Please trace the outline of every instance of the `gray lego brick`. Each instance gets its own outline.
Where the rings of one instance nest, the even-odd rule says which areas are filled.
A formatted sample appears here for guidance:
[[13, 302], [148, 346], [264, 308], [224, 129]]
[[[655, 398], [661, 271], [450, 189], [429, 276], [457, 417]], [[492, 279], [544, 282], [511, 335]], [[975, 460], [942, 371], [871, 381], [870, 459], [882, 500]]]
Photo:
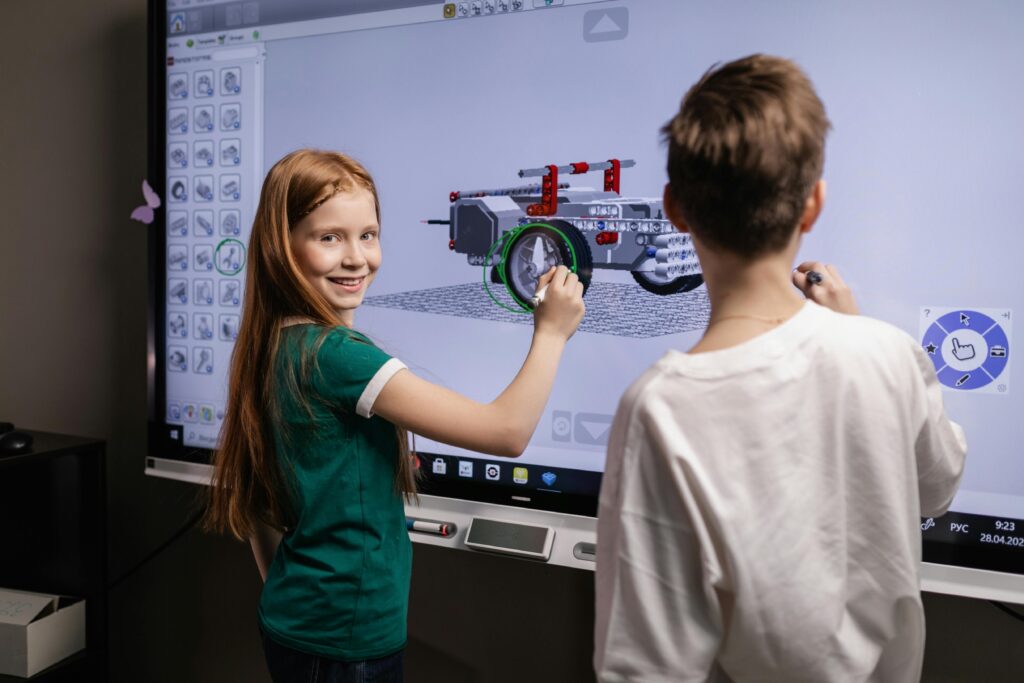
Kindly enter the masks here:
[[[702, 330], [706, 327], [711, 310], [706, 289], [702, 286], [690, 292], [661, 296], [648, 293], [637, 285], [593, 282], [585, 297], [587, 311], [579, 329], [583, 332], [638, 338], [646, 338]], [[532, 325], [532, 316], [510, 312], [496, 305], [487, 294], [482, 283], [465, 284], [367, 297], [364, 305], [460, 317]], [[512, 308], [516, 307], [501, 285], [492, 285], [490, 291], [501, 301]]]

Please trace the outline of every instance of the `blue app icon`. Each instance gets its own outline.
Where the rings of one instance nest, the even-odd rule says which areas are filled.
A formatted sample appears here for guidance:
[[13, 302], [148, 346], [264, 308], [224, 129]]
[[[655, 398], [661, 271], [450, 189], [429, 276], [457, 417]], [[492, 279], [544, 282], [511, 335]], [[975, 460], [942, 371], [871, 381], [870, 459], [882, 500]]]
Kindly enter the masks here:
[[553, 485], [557, 479], [557, 475], [552, 472], [545, 472], [540, 476], [545, 485], [549, 487], [553, 486]]

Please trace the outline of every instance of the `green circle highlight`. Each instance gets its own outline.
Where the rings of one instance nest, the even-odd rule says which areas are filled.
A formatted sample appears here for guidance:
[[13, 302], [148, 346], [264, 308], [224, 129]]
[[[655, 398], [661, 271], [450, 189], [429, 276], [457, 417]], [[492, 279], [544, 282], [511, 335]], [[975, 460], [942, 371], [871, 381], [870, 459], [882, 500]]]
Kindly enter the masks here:
[[570, 269], [573, 273], [577, 272], [578, 262], [575, 250], [571, 242], [562, 230], [548, 223], [535, 222], [519, 226], [502, 234], [491, 246], [484, 260], [483, 271], [483, 283], [488, 294], [494, 303], [500, 307], [513, 313], [522, 314], [532, 314], [533, 310], [524, 303], [520, 301], [512, 291], [508, 283], [503, 269], [498, 270], [499, 277], [512, 299], [521, 307], [517, 309], [509, 307], [497, 299], [491, 291], [489, 286], [487, 269], [492, 265], [491, 261], [496, 247], [504, 241], [504, 246], [502, 250], [502, 264], [506, 262], [508, 253], [516, 235], [525, 230], [534, 227], [542, 227], [555, 231], [563, 240], [564, 244], [568, 247], [572, 260]]
[[[244, 267], [246, 259], [246, 250], [244, 244], [239, 240], [232, 238], [226, 238], [216, 246], [214, 256], [214, 266], [219, 273], [226, 276], [233, 276], [241, 272]], [[222, 269], [220, 255], [223, 247], [237, 245], [239, 252], [239, 260], [235, 269]]]

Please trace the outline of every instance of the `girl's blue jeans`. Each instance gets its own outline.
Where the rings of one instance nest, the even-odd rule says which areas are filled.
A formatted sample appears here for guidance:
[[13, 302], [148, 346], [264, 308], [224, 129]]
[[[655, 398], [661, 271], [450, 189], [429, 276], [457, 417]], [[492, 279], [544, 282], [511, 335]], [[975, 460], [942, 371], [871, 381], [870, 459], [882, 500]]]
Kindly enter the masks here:
[[269, 672], [274, 683], [403, 683], [403, 650], [383, 658], [348, 662], [335, 660], [298, 651], [280, 644], [263, 634], [263, 647]]

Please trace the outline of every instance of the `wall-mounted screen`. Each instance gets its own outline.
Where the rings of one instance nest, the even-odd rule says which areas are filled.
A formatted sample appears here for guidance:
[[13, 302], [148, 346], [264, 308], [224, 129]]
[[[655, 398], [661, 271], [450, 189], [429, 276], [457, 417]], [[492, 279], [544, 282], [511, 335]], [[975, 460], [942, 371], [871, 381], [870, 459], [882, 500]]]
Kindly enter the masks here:
[[341, 150], [363, 161], [377, 179], [382, 205], [383, 265], [354, 324], [416, 373], [481, 401], [493, 400], [514, 376], [531, 340], [531, 317], [521, 307], [538, 272], [558, 253], [592, 270], [586, 317], [568, 347], [541, 424], [522, 458], [495, 459], [423, 439], [416, 441], [429, 493], [586, 515], [594, 515], [611, 415], [628, 384], [669, 349], [686, 350], [700, 337], [710, 311], [700, 269], [685, 237], [674, 232], [660, 210], [666, 160], [658, 129], [677, 110], [682, 94], [710, 65], [760, 51], [794, 58], [814, 81], [833, 123], [826, 154], [827, 206], [801, 254], [838, 264], [866, 312], [914, 334], [933, 359], [951, 416], [966, 428], [970, 450], [962, 488], [947, 518], [922, 521], [928, 557], [947, 562], [1020, 572], [1024, 550], [1024, 385], [1014, 386], [1014, 314], [1024, 311], [1024, 273], [1017, 261], [1024, 239], [1018, 226], [1024, 138], [1021, 125], [1024, 4], [959, 2], [853, 3], [646, 0], [606, 2], [575, 0], [362, 1], [270, 0], [203, 3], [169, 0], [154, 25], [154, 171], [164, 200], [153, 257], [153, 461], [206, 463], [223, 419], [227, 368], [240, 321], [248, 237], [262, 179], [274, 161], [300, 146]]

